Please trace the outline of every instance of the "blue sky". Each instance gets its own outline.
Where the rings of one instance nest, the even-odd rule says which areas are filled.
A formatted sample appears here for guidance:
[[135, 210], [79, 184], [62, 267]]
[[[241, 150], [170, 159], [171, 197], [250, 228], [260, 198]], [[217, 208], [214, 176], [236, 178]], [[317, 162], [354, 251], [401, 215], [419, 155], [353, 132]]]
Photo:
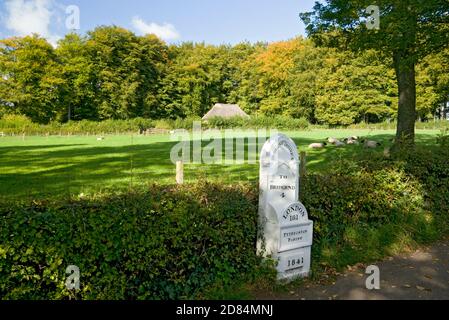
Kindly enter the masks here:
[[80, 11], [80, 34], [90, 30], [99, 25], [110, 25], [114, 24], [132, 30], [138, 34], [155, 33], [168, 42], [173, 43], [188, 41], [203, 42], [214, 44], [229, 43], [233, 44], [243, 41], [276, 41], [288, 39], [300, 34], [304, 35], [304, 26], [297, 15], [301, 12], [309, 11], [313, 6], [315, 0], [157, 0], [0, 0], [0, 38], [16, 35], [23, 35], [35, 32], [47, 38], [53, 43], [67, 32], [66, 23], [67, 16], [66, 9], [70, 4], [78, 7]]

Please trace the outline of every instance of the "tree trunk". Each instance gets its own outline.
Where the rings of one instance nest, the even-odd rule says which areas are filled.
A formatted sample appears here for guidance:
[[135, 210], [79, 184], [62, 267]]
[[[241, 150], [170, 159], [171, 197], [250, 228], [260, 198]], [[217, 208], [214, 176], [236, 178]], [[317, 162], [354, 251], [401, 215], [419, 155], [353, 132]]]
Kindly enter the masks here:
[[415, 139], [416, 104], [416, 88], [415, 65], [412, 59], [411, 59], [402, 53], [395, 53], [394, 60], [399, 92], [399, 98], [398, 119], [396, 139], [395, 147], [413, 147]]
[[68, 120], [70, 123], [71, 119], [71, 107], [69, 104], [68, 108], [68, 112], [67, 117], [68, 115]]

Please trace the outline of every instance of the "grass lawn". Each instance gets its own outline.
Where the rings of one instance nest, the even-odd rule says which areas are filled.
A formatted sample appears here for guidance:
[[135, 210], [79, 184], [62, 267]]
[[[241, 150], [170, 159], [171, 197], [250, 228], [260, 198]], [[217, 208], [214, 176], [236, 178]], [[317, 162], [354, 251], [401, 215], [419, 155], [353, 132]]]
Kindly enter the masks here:
[[[175, 167], [170, 160], [170, 150], [177, 143], [170, 141], [170, 135], [156, 135], [152, 136], [108, 136], [102, 141], [97, 141], [96, 136], [45, 137], [0, 137], [0, 198], [5, 199], [24, 199], [34, 197], [40, 198], [74, 194], [98, 192], [105, 188], [116, 187], [123, 188], [156, 182], [169, 184], [175, 182]], [[385, 146], [391, 145], [390, 141], [394, 136], [395, 131], [345, 130], [314, 130], [301, 132], [284, 132], [296, 142], [300, 151], [308, 151], [308, 172], [332, 172], [332, 160], [341, 157], [351, 157], [361, 152], [383, 152]], [[258, 181], [258, 165], [196, 165], [192, 164], [185, 167], [185, 179], [187, 183], [199, 179], [206, 179], [228, 183], [243, 181]], [[309, 143], [322, 141], [327, 137], [345, 138], [352, 135], [364, 136], [381, 141], [385, 144], [377, 150], [365, 150], [360, 146], [349, 146], [340, 149], [331, 146], [323, 150], [307, 150]], [[417, 144], [434, 144], [439, 130], [419, 130], [417, 134]]]

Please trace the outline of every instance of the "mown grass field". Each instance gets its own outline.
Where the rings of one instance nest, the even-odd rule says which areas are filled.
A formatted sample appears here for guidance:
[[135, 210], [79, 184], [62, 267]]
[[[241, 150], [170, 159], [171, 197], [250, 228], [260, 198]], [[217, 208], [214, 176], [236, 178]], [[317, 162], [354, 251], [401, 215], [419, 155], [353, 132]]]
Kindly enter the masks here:
[[[170, 135], [138, 136], [106, 136], [104, 141], [98, 141], [96, 136], [88, 136], [12, 137], [0, 137], [0, 198], [5, 199], [21, 199], [55, 197], [100, 192], [107, 188], [128, 188], [146, 184], [150, 185], [154, 182], [171, 184], [175, 182], [175, 168], [170, 159], [170, 151], [177, 142], [170, 141]], [[296, 142], [300, 151], [307, 151], [309, 172], [332, 172], [332, 163], [335, 158], [350, 158], [362, 152], [383, 152], [385, 147], [390, 146], [395, 131], [347, 130], [314, 130], [301, 132], [284, 132]], [[245, 181], [258, 181], [258, 164], [212, 165], [202, 165], [192, 164], [185, 167], [185, 179], [187, 183], [200, 179], [230, 183]], [[328, 137], [344, 138], [352, 135], [363, 136], [383, 142], [383, 146], [375, 150], [365, 150], [360, 146], [348, 146], [341, 148], [330, 146], [323, 150], [310, 150], [306, 147], [311, 143], [323, 141]], [[417, 130], [417, 143], [421, 145], [435, 145], [438, 130]]]

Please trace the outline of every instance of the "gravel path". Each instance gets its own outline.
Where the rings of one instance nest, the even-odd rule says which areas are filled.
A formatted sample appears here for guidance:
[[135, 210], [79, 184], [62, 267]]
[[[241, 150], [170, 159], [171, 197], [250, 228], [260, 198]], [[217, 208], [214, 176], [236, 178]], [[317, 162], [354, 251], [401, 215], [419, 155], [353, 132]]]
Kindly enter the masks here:
[[337, 277], [336, 281], [330, 285], [319, 285], [315, 284], [302, 286], [295, 291], [279, 296], [267, 296], [266, 299], [298, 300], [449, 300], [449, 241], [444, 241], [433, 246], [421, 249], [410, 255], [392, 257], [376, 264], [380, 270], [380, 290], [367, 290], [365, 284], [368, 276], [365, 272], [365, 267], [354, 268]]

